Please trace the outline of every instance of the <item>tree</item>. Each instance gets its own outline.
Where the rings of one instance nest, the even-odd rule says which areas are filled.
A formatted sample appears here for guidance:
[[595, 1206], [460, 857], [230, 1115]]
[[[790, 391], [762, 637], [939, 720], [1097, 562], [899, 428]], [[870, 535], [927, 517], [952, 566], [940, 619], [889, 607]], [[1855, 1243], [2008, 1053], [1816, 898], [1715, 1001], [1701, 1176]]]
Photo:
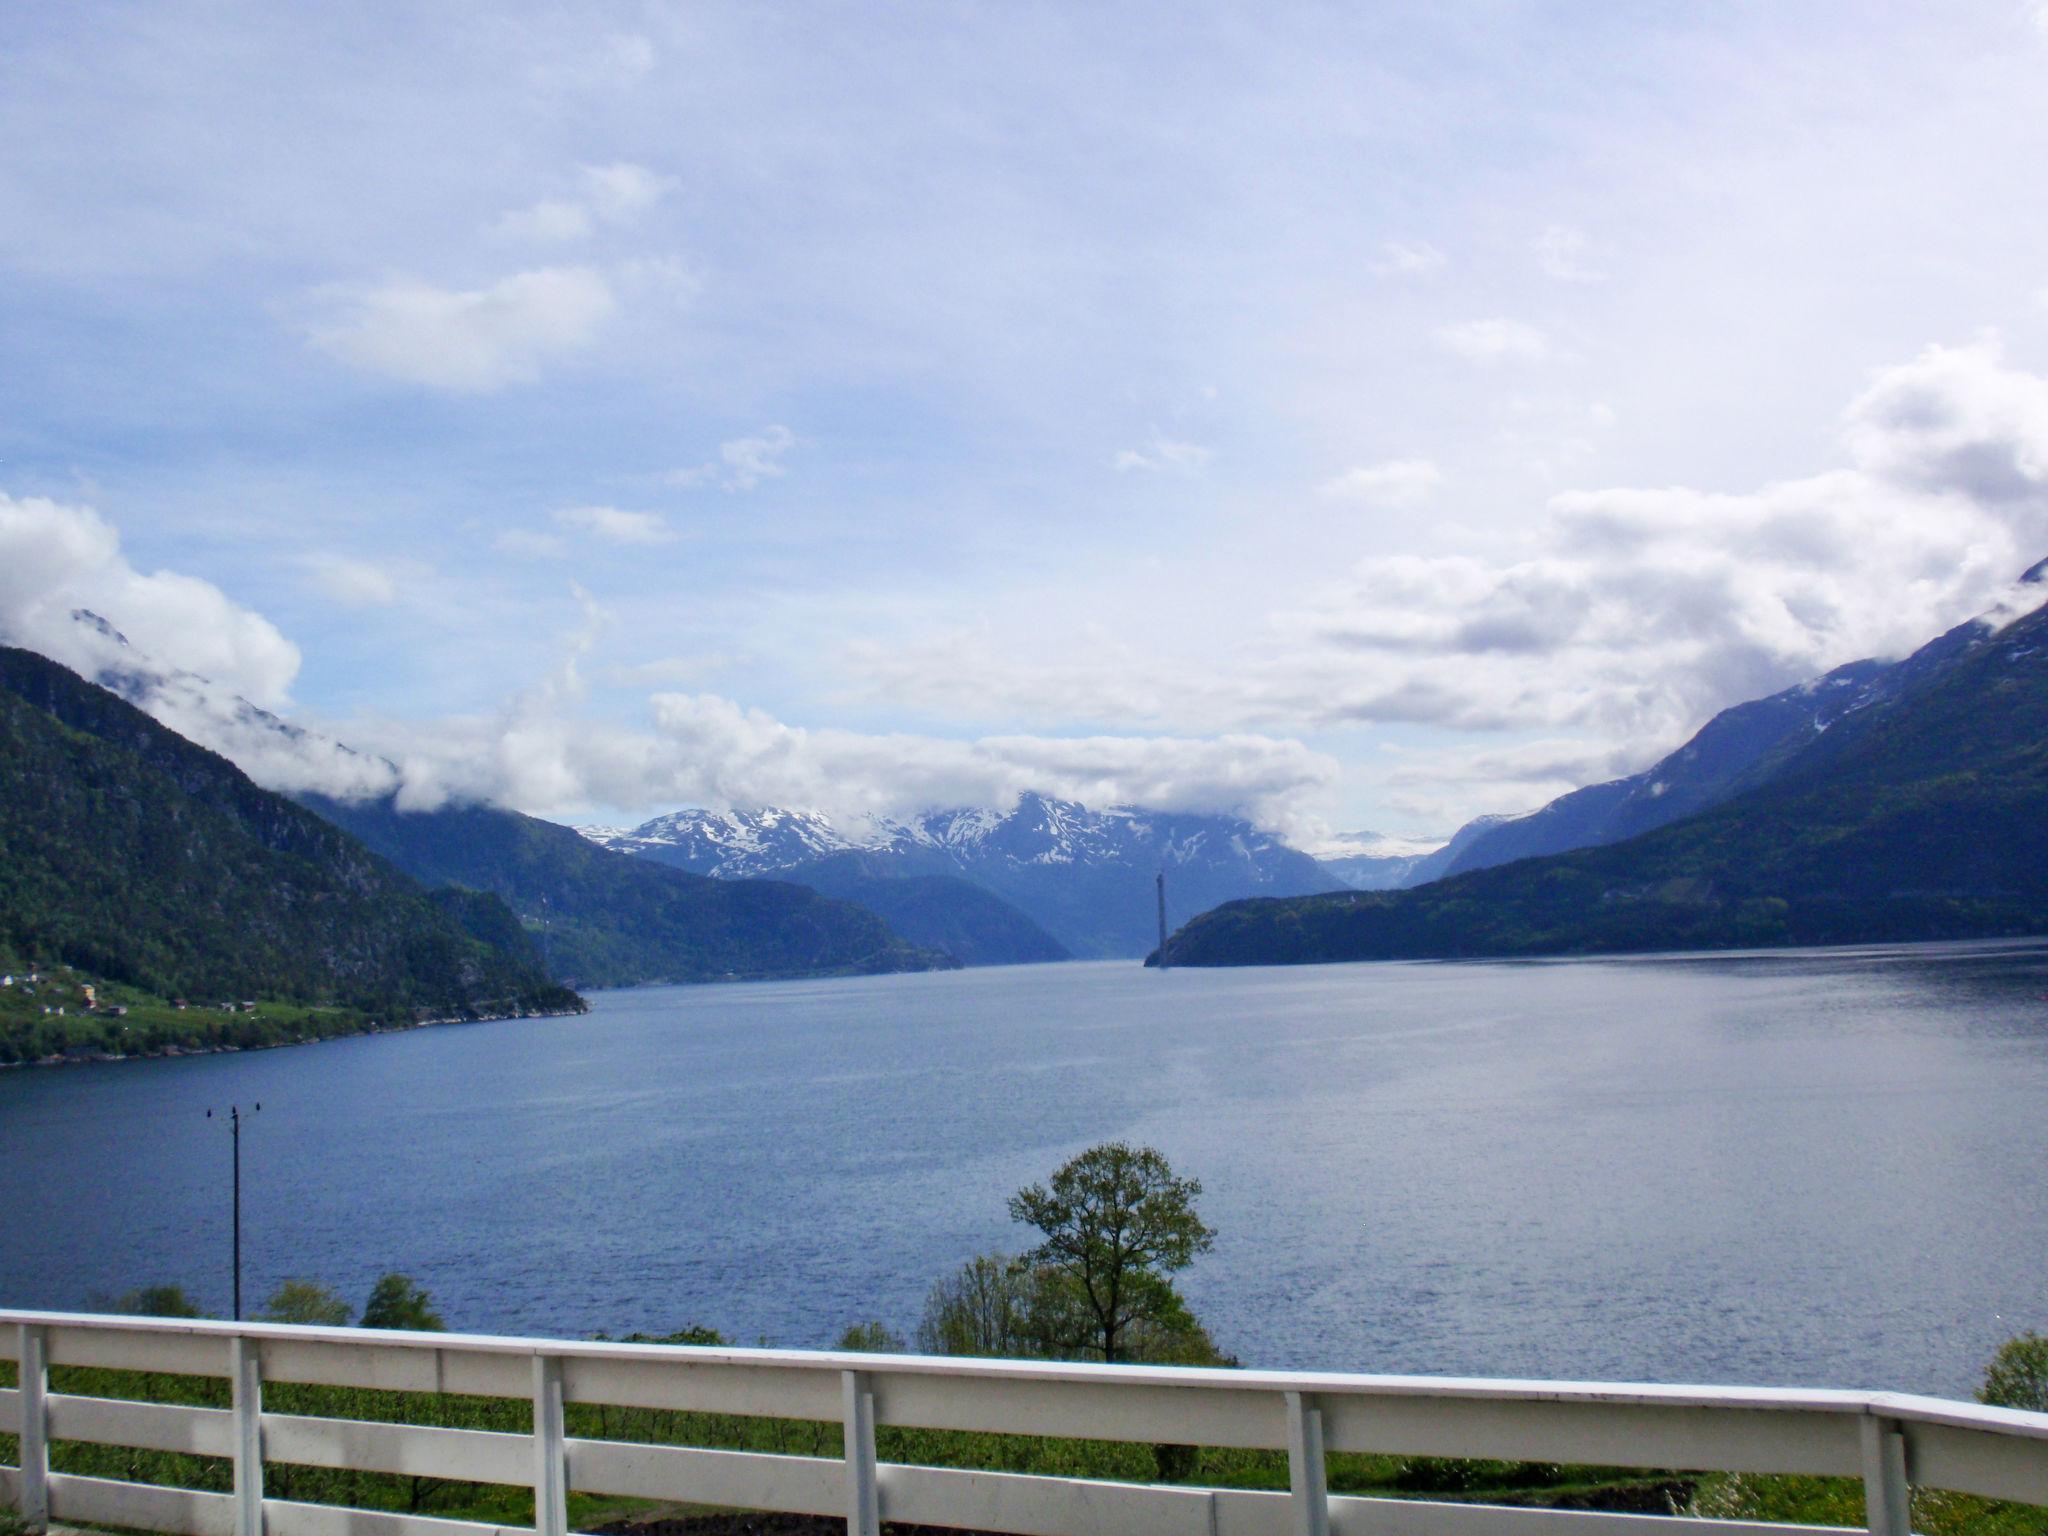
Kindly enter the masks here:
[[933, 1283], [915, 1334], [920, 1353], [1003, 1358], [1032, 1354], [1030, 1326], [1032, 1275], [1018, 1260], [1001, 1253], [979, 1255], [959, 1270]]
[[1067, 1303], [1087, 1322], [1092, 1352], [1109, 1363], [1127, 1357], [1128, 1342], [1135, 1328], [1169, 1327], [1188, 1314], [1169, 1278], [1213, 1246], [1214, 1232], [1197, 1216], [1193, 1203], [1202, 1191], [1198, 1180], [1177, 1176], [1158, 1150], [1115, 1141], [1088, 1149], [1060, 1168], [1046, 1185], [1031, 1185], [1010, 1199], [1011, 1218], [1038, 1228], [1044, 1239], [1024, 1260], [1060, 1284], [1051, 1300]]
[[105, 1303], [104, 1310], [123, 1315], [194, 1319], [204, 1315], [179, 1284], [158, 1284], [131, 1290]]
[[348, 1326], [352, 1319], [352, 1307], [332, 1290], [314, 1281], [298, 1278], [287, 1278], [278, 1286], [256, 1317], [258, 1321], [341, 1327]]
[[433, 1308], [429, 1294], [408, 1276], [390, 1272], [376, 1282], [365, 1305], [360, 1323], [363, 1328], [423, 1331], [444, 1331], [445, 1323]]
[[2028, 1332], [2008, 1340], [1993, 1356], [1977, 1395], [1978, 1401], [1988, 1405], [2048, 1412], [2048, 1337]]
[[902, 1353], [905, 1349], [905, 1341], [877, 1319], [848, 1326], [834, 1346], [836, 1350], [848, 1352], [877, 1353]]

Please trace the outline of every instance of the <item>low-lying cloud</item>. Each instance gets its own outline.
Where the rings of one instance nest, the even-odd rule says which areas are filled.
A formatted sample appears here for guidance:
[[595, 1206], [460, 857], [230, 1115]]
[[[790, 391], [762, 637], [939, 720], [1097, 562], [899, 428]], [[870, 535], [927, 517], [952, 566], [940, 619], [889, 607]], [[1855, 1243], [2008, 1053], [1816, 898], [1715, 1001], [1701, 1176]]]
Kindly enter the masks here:
[[74, 611], [82, 608], [113, 617], [127, 637], [162, 665], [199, 674], [267, 709], [284, 706], [301, 663], [300, 652], [274, 625], [204, 580], [171, 571], [139, 572], [122, 552], [118, 532], [91, 509], [37, 497], [17, 499], [0, 491], [0, 635], [7, 643], [32, 649], [90, 675], [102, 665], [108, 652], [94, 628], [74, 620]]

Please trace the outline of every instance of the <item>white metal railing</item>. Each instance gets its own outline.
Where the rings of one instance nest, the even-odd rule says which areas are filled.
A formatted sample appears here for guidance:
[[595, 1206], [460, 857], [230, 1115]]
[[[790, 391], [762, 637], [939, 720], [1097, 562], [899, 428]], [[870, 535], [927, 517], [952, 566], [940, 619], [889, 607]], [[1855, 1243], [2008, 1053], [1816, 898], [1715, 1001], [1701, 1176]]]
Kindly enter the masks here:
[[[1876, 1536], [1908, 1536], [1910, 1484], [2048, 1506], [2048, 1416], [1915, 1396], [1787, 1389], [1678, 1387], [1119, 1366], [864, 1354], [660, 1346], [0, 1311], [0, 1356], [19, 1362], [19, 1388], [0, 1391], [0, 1431], [19, 1435], [19, 1466], [0, 1470], [0, 1489], [32, 1529], [54, 1520], [204, 1536], [514, 1536], [484, 1524], [265, 1498], [266, 1461], [533, 1487], [538, 1536], [566, 1536], [568, 1491], [846, 1517], [850, 1536], [876, 1536], [881, 1519], [1037, 1536], [1411, 1536], [1671, 1536], [1671, 1518], [1328, 1494], [1326, 1451], [1862, 1478]], [[1288, 1493], [1132, 1483], [876, 1463], [876, 1425], [1286, 1451], [1291, 1475]], [[716, 1450], [566, 1436], [568, 1402], [842, 1422], [843, 1458]], [[531, 1434], [429, 1427], [265, 1412], [266, 1381], [532, 1400]], [[230, 1458], [233, 1491], [226, 1494], [51, 1472], [52, 1439]], [[51, 1366], [89, 1366], [227, 1378], [232, 1407], [224, 1409], [59, 1394], [48, 1389]], [[1781, 1536], [1810, 1527], [1693, 1519], [1684, 1528], [1728, 1536]]]

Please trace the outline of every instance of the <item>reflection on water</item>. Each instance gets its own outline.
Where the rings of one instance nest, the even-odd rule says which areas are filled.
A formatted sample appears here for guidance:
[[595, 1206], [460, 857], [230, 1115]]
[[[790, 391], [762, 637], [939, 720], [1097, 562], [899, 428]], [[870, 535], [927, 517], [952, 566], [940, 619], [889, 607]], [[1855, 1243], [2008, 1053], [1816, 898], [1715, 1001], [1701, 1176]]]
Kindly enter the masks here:
[[227, 1142], [205, 1107], [263, 1100], [245, 1141], [248, 1290], [259, 1297], [286, 1274], [315, 1277], [358, 1297], [387, 1268], [419, 1276], [455, 1326], [569, 1334], [712, 1324], [739, 1338], [819, 1345], [873, 1315], [909, 1331], [931, 1279], [980, 1250], [1022, 1244], [1003, 1216], [1005, 1196], [1092, 1140], [1148, 1140], [1201, 1180], [1218, 1247], [1186, 1280], [1197, 1310], [1247, 1363], [1437, 1372], [1833, 1384], [1964, 1392], [1999, 1339], [2048, 1322], [2048, 945], [2008, 944], [1463, 965], [1404, 964], [1161, 974], [1113, 962], [866, 980], [602, 993], [591, 1017], [456, 1027], [262, 1053], [0, 1075], [0, 1302], [60, 1306], [162, 1279], [226, 1304]]

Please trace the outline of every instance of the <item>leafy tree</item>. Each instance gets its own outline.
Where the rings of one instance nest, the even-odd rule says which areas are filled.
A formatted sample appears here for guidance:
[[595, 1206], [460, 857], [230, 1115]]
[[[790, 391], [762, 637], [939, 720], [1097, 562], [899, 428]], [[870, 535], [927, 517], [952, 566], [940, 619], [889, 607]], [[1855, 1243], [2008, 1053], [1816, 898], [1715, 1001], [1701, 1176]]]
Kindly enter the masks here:
[[1978, 1401], [1988, 1405], [2048, 1412], [2048, 1338], [2030, 1331], [2008, 1340], [1992, 1357], [1977, 1395]]
[[179, 1284], [158, 1284], [131, 1290], [105, 1303], [105, 1311], [126, 1315], [177, 1318], [198, 1318], [204, 1315]]
[[[718, 1330], [702, 1325], [693, 1324], [671, 1333], [660, 1335], [637, 1332], [623, 1336], [620, 1342], [696, 1346], [730, 1346], [732, 1341]], [[600, 1340], [609, 1339], [609, 1335], [601, 1332], [594, 1336]]]
[[1169, 1278], [1213, 1246], [1214, 1232], [1198, 1217], [1193, 1204], [1202, 1191], [1198, 1180], [1177, 1176], [1159, 1151], [1118, 1141], [1089, 1148], [1056, 1171], [1047, 1185], [1029, 1185], [1008, 1202], [1012, 1218], [1038, 1228], [1044, 1239], [1024, 1260], [1059, 1283], [1034, 1289], [1034, 1308], [1061, 1307], [1087, 1321], [1091, 1354], [1111, 1362], [1126, 1358], [1134, 1329], [1178, 1329], [1188, 1314]]
[[349, 1304], [334, 1291], [316, 1282], [300, 1278], [287, 1278], [278, 1287], [255, 1317], [260, 1321], [325, 1326], [348, 1326], [354, 1313]]
[[1001, 1253], [979, 1255], [952, 1275], [940, 1278], [931, 1288], [915, 1336], [920, 1353], [992, 1357], [1012, 1357], [1034, 1353], [1029, 1321], [1033, 1275], [1017, 1260]]
[[836, 1350], [851, 1352], [878, 1353], [900, 1353], [905, 1351], [905, 1341], [879, 1320], [871, 1320], [848, 1326], [834, 1346]]
[[443, 1331], [446, 1323], [433, 1308], [429, 1294], [408, 1276], [390, 1272], [376, 1282], [364, 1307], [360, 1326], [366, 1328], [418, 1331]]

